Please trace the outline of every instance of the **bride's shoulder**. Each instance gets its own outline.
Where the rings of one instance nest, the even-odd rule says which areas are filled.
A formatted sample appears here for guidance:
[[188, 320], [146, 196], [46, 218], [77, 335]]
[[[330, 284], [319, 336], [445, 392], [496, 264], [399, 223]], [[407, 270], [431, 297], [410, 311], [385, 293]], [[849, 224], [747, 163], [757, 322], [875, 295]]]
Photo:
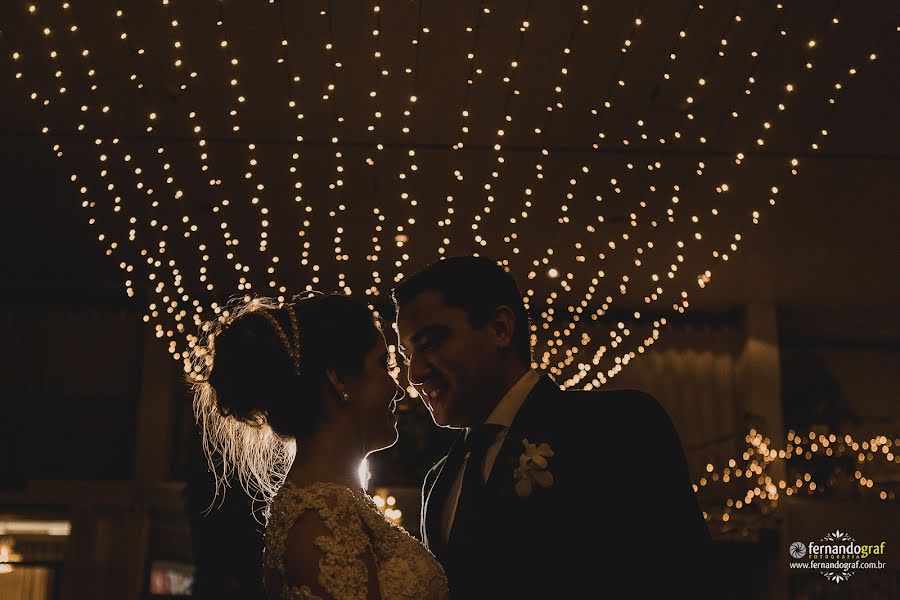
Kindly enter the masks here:
[[276, 496], [276, 499], [281, 496], [300, 497], [321, 497], [332, 498], [353, 496], [354, 492], [345, 485], [329, 482], [323, 482], [319, 481], [307, 483], [298, 483], [287, 478]]
[[266, 529], [266, 547], [264, 559], [266, 567], [278, 573], [282, 582], [292, 589], [311, 590], [318, 596], [341, 597], [364, 597], [374, 564], [367, 552], [371, 545], [358, 516], [357, 493], [340, 484], [316, 483], [301, 485], [286, 481], [270, 506], [270, 514]]
[[265, 533], [268, 542], [277, 546], [283, 545], [287, 538], [305, 538], [304, 531], [309, 529], [308, 534], [323, 528], [333, 534], [335, 531], [348, 529], [359, 522], [352, 516], [359, 512], [358, 507], [360, 500], [355, 492], [343, 485], [319, 482], [302, 485], [286, 481], [269, 505]]
[[332, 506], [354, 501], [361, 492], [354, 491], [342, 484], [327, 482], [316, 482], [301, 484], [286, 480], [273, 500], [273, 504], [283, 502], [307, 504], [311, 507]]
[[342, 513], [359, 501], [357, 494], [345, 486], [339, 484], [320, 482], [301, 485], [286, 480], [268, 507], [267, 529], [273, 525], [278, 524], [284, 525], [296, 519], [305, 512], [315, 512], [323, 516]]

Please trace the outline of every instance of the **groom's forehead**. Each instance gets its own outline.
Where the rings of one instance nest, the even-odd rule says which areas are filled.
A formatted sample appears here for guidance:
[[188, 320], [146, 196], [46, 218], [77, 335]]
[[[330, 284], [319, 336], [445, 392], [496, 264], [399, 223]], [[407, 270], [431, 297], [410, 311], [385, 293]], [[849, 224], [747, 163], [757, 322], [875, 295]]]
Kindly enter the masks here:
[[397, 323], [402, 335], [411, 335], [416, 332], [411, 330], [420, 328], [439, 316], [444, 307], [441, 294], [431, 290], [427, 290], [415, 296], [398, 308]]
[[397, 317], [397, 328], [401, 341], [410, 341], [417, 333], [425, 328], [435, 325], [447, 325], [452, 319], [454, 310], [443, 303], [443, 294], [437, 291], [425, 290], [398, 308]]

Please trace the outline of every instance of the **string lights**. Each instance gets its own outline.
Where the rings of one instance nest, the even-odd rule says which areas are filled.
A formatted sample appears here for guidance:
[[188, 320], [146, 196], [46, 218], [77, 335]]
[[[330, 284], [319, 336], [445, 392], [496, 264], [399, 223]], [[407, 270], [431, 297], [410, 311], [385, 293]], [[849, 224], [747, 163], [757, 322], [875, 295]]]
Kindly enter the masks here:
[[[397, 283], [404, 278], [403, 268], [412, 256], [403, 250], [409, 239], [409, 232], [416, 224], [415, 216], [418, 201], [412, 187], [413, 180], [419, 169], [416, 148], [408, 147], [405, 151], [407, 158], [406, 168], [398, 174], [401, 190], [400, 195], [400, 204], [392, 212], [397, 216], [400, 223], [395, 226], [395, 232], [392, 241], [399, 254], [393, 265], [394, 274], [393, 282]], [[410, 138], [419, 100], [419, 94], [416, 84], [420, 77], [419, 68], [422, 42], [430, 31], [423, 21], [424, 0], [419, 0], [417, 4], [416, 33], [410, 40], [413, 50], [413, 67], [404, 67], [403, 74], [410, 82], [410, 91], [406, 97], [400, 120], [400, 131], [404, 140]], [[373, 283], [376, 287], [374, 292], [380, 292], [374, 279], [379, 276], [373, 272]]]
[[[129, 153], [120, 154], [119, 138], [112, 138], [112, 147], [107, 151], [103, 149], [104, 139], [100, 137], [90, 138], [87, 133], [87, 126], [84, 121], [79, 121], [74, 130], [97, 150], [100, 182], [110, 194], [116, 194], [113, 200], [113, 213], [121, 213], [130, 227], [128, 235], [129, 242], [135, 242], [137, 232], [135, 228], [139, 221], [137, 217], [127, 211], [123, 212], [122, 196], [118, 194], [116, 184], [109, 179], [108, 152], [121, 156], [122, 164], [128, 172], [132, 171], [130, 164], [132, 157]], [[86, 102], [98, 102], [96, 113], [101, 119], [107, 118], [112, 114], [109, 105], [97, 100], [96, 70], [91, 62], [89, 50], [85, 49], [79, 53], [84, 60], [90, 95]], [[84, 198], [81, 205], [95, 214], [97, 192], [91, 192], [83, 177], [73, 173], [70, 178]], [[161, 267], [163, 261], [144, 248], [140, 253], [150, 267], [147, 280], [156, 281], [154, 292], [160, 294], [165, 284], [154, 269]], [[152, 199], [153, 189], [144, 185], [141, 167], [134, 167], [133, 172], [137, 193], [145, 192], [152, 207], [156, 205], [156, 201]], [[110, 256], [119, 248], [119, 244], [108, 232], [100, 232], [97, 240], [106, 246], [106, 254]], [[65, 1], [60, 7], [64, 12], [68, 22], [66, 27], [74, 39], [78, 37], [79, 28], [69, 11], [70, 5]], [[54, 77], [58, 80], [64, 80], [63, 68], [58, 64], [63, 54], [55, 49], [48, 54], [57, 65]], [[173, 337], [174, 331], [165, 331], [158, 320], [155, 324], [157, 337]], [[180, 276], [174, 259], [169, 259], [168, 264], [172, 269], [175, 285], [179, 285]], [[122, 259], [117, 266], [127, 274], [133, 273], [134, 265]], [[87, 117], [91, 112], [89, 104], [80, 104], [79, 118]], [[125, 281], [126, 293], [130, 296], [134, 295], [131, 278]], [[165, 225], [160, 227], [154, 218], [149, 221], [150, 228], [158, 228], [165, 232], [169, 227]], [[28, 12], [33, 18], [40, 14], [35, 5], [30, 5]], [[59, 158], [64, 157], [60, 144], [55, 144], [53, 150]], [[160, 254], [165, 253], [165, 241], [161, 239], [157, 243]], [[48, 37], [52, 35], [52, 27], [44, 26], [41, 31]], [[87, 222], [93, 226], [98, 224], [98, 218], [92, 215]], [[169, 313], [177, 322], [182, 316], [169, 309]], [[60, 97], [67, 93], [67, 88], [63, 86], [59, 88]], [[149, 308], [154, 311], [153, 318], [159, 317], [152, 303]], [[44, 101], [42, 106], [49, 107], [49, 101]], [[32, 94], [32, 99], [38, 100], [37, 94]]]
[[[297, 132], [294, 139], [299, 145], [304, 141], [301, 126], [304, 122], [305, 115], [302, 106], [298, 105], [297, 91], [302, 81], [300, 74], [294, 70], [290, 50], [288, 23], [285, 3], [281, 1], [278, 5], [281, 36], [279, 43], [280, 55], [276, 62], [283, 66], [287, 79], [287, 106], [292, 126], [289, 131]], [[299, 225], [296, 234], [297, 240], [301, 244], [299, 264], [306, 279], [312, 280], [311, 272], [320, 268], [317, 264], [311, 264], [311, 243], [308, 238], [308, 229], [311, 225], [310, 216], [314, 207], [303, 199], [303, 182], [299, 174], [301, 154], [298, 150], [291, 151], [289, 170], [291, 186], [289, 190], [298, 209], [297, 218]], [[311, 291], [314, 285], [310, 282], [306, 284], [305, 291]], [[278, 257], [273, 255], [273, 262], [278, 263]], [[282, 285], [278, 291], [284, 292]], [[269, 274], [275, 274], [273, 269]]]
[[[689, 309], [694, 286], [703, 290], [781, 197], [805, 154], [820, 152], [831, 133], [830, 119], [838, 98], [863, 66], [878, 63], [878, 43], [848, 67], [816, 56], [839, 43], [847, 25], [827, 7], [816, 9], [812, 34], [787, 30], [791, 17], [779, 2], [718, 13], [698, 2], [687, 2], [667, 24], [648, 5], [621, 11], [612, 56], [597, 55], [606, 25], [581, 2], [563, 17], [549, 20], [531, 0], [513, 10], [482, 0], [467, 5], [463, 25], [442, 25], [443, 7], [420, 0], [389, 17], [378, 0], [368, 5], [365, 65], [352, 64], [341, 16], [329, 0], [315, 7], [316, 20], [281, 1], [247, 11], [269, 27], [253, 52], [235, 45], [235, 24], [246, 15], [218, 0], [208, 14], [168, 0], [139, 7], [128, 0], [117, 0], [114, 10], [101, 12], [123, 53], [121, 69], [108, 68], [104, 40], [80, 27], [76, 16], [90, 9], [81, 3], [24, 3], [22, 15], [38, 24], [10, 49], [14, 78], [41, 112], [42, 132], [62, 159], [66, 121], [97, 157], [96, 174], [75, 173], [72, 178], [105, 253], [115, 255], [126, 277], [126, 294], [147, 299], [146, 317], [178, 361], [197, 343], [196, 326], [221, 311], [230, 294], [281, 294], [331, 286], [381, 307], [389, 286], [434, 257], [458, 253], [490, 254], [518, 276], [533, 320], [534, 365], [560, 378], [566, 387], [600, 388], [659, 340], [663, 328]], [[817, 130], [787, 150], [784, 173], [761, 166], [785, 121], [823, 104], [815, 95], [822, 81], [831, 82]], [[455, 50], [446, 79], [465, 78], [458, 102], [436, 97], [426, 47]], [[259, 90], [250, 87], [257, 70], [271, 67], [285, 85]], [[285, 137], [273, 139], [247, 126], [259, 113], [273, 120]], [[484, 175], [472, 174], [471, 153], [484, 152]], [[78, 38], [76, 52], [57, 43], [64, 29]], [[344, 115], [362, 114], [360, 132], [350, 131]], [[494, 113], [479, 103], [480, 94], [498, 96]], [[592, 60], [608, 65], [598, 83]], [[326, 68], [315, 72], [312, 57], [325, 56]], [[509, 32], [505, 46], [488, 32]], [[429, 139], [446, 122], [447, 138]], [[578, 140], [563, 148], [552, 140]]]
[[[864, 473], [865, 466], [881, 460], [886, 465], [900, 465], [900, 456], [894, 453], [900, 441], [884, 435], [876, 435], [866, 440], [858, 441], [848, 434], [841, 436], [810, 431], [802, 435], [798, 432], [789, 431], [786, 437], [784, 450], [777, 450], [771, 446], [771, 440], [752, 428], [745, 437], [748, 446], [739, 458], [732, 458], [726, 461], [727, 466], [717, 469], [712, 463], [707, 464], [702, 476], [693, 483], [694, 492], [704, 495], [707, 488], [729, 484], [745, 490], [742, 494], [726, 499], [724, 506], [712, 511], [703, 511], [706, 521], [716, 520], [726, 523], [740, 511], [755, 503], [764, 505], [763, 511], [770, 512], [778, 505], [779, 499], [802, 493], [809, 495], [824, 492], [826, 482], [816, 482], [805, 462], [794, 468], [791, 462], [808, 461], [816, 457], [823, 457], [834, 462], [847, 457], [854, 459], [853, 477], [860, 490], [867, 493], [869, 489], [877, 500], [892, 501], [896, 499], [895, 490], [877, 485], [873, 478]], [[780, 462], [786, 462], [789, 470], [787, 478], [773, 479], [768, 473], [772, 466]]]
[[[330, 140], [336, 149], [334, 153], [335, 161], [335, 177], [327, 186], [333, 193], [336, 203], [328, 213], [329, 217], [334, 220], [334, 258], [338, 273], [337, 286], [348, 295], [352, 291], [345, 280], [346, 276], [341, 266], [342, 261], [350, 261], [350, 255], [346, 253], [346, 247], [342, 245], [344, 229], [340, 223], [339, 217], [346, 217], [348, 208], [346, 199], [343, 192], [344, 180], [344, 154], [339, 145], [342, 138], [343, 127], [345, 120], [337, 108], [336, 94], [338, 75], [343, 63], [336, 57], [334, 16], [333, 3], [329, 0], [326, 3], [326, 8], [320, 14], [326, 18], [327, 40], [324, 49], [329, 62], [330, 72], [330, 79], [326, 84], [322, 99], [329, 104], [335, 124], [334, 134]], [[313, 276], [313, 283], [317, 284], [319, 280], [318, 276]]]
[[[559, 362], [556, 366], [551, 368], [551, 373], [560, 374], [573, 362], [573, 358], [578, 346], [573, 346], [567, 351], [565, 359]], [[588, 363], [579, 363], [579, 373], [566, 380], [566, 386], [577, 385], [591, 371]], [[617, 356], [616, 365], [606, 373], [610, 378], [621, 371], [622, 366], [635, 357], [634, 352], [630, 352], [619, 360]], [[683, 313], [688, 306], [688, 292], [684, 289], [681, 293], [681, 302], [672, 307], [679, 313]], [[712, 275], [711, 271], [707, 268], [697, 279], [699, 287], [704, 287]], [[742, 233], [733, 233], [733, 240], [730, 244], [731, 251], [737, 251], [738, 243], [742, 238]], [[728, 252], [721, 252], [713, 249], [712, 256], [726, 262], [729, 257]], [[596, 387], [605, 383], [606, 379], [601, 376], [596, 378], [588, 384], [586, 388]], [[643, 352], [645, 347], [654, 341], [658, 332], [654, 330], [654, 335], [646, 339], [644, 345], [638, 348], [638, 352]], [[542, 361], [538, 366], [545, 369], [548, 365], [548, 354], [555, 353], [551, 345], [551, 352], [542, 355]], [[775, 206], [775, 196], [779, 191], [777, 186], [772, 186], [771, 191], [772, 195], [769, 199], [769, 205]], [[570, 326], [562, 331], [563, 336], [562, 340], [567, 340], [575, 328]], [[795, 91], [795, 86], [788, 82], [784, 87], [784, 92], [789, 95]], [[727, 184], [721, 184], [716, 187], [717, 194], [727, 192], [729, 188]], [[655, 296], [662, 293], [662, 289], [658, 288], [649, 298], [645, 296], [645, 302], [649, 303], [649, 299], [656, 300]], [[670, 266], [670, 270], [667, 274], [669, 278], [674, 278], [674, 272], [678, 269], [674, 263]], [[627, 279], [623, 275], [623, 283], [619, 288], [623, 296], [625, 295]], [[753, 224], [759, 224], [759, 211], [753, 211]], [[813, 39], [804, 45], [809, 49], [815, 48], [817, 44]], [[550, 343], [561, 341], [558, 336], [560, 332], [556, 330], [553, 334], [557, 339], [550, 339]], [[585, 344], [590, 341], [590, 335], [582, 334], [582, 343]], [[705, 164], [699, 163], [698, 175], [702, 175]], [[702, 235], [699, 231], [694, 234], [694, 240], [702, 240]], [[768, 130], [771, 126], [768, 121], [763, 123], [763, 131]], [[759, 147], [764, 144], [762, 135], [756, 140]], [[779, 110], [784, 111], [786, 107], [782, 101], [778, 106]], [[714, 208], [710, 211], [714, 217], [718, 215], [718, 210]], [[706, 85], [706, 80], [702, 78], [697, 81], [702, 85]], [[739, 152], [736, 164], [740, 165], [740, 159], [743, 155]], [[617, 326], [625, 331], [627, 336], [627, 330], [623, 328], [623, 323], [619, 322]], [[683, 242], [679, 241], [678, 245], [679, 251], [684, 247]], [[697, 223], [700, 219], [694, 214], [692, 221]], [[556, 298], [552, 295], [546, 302], [549, 304]], [[797, 164], [796, 158], [790, 162], [794, 168]], [[620, 344], [622, 339], [615, 335], [615, 341]], [[655, 283], [658, 279], [656, 275], [652, 275], [651, 278]], [[674, 214], [670, 212], [669, 220], [673, 221]], [[683, 261], [683, 254], [678, 254], [679, 261]], [[700, 143], [706, 143], [706, 139], [701, 136]], [[807, 68], [811, 70], [811, 63], [806, 61]], [[579, 318], [577, 313], [572, 320], [576, 322]], [[785, 30], [779, 29], [782, 36], [786, 35]], [[717, 54], [721, 57], [725, 54], [720, 50]], [[563, 285], [564, 290], [568, 291], [570, 286]], [[733, 20], [740, 22], [739, 14]], [[677, 202], [678, 198], [673, 196], [673, 202]], [[533, 277], [535, 272], [531, 272], [528, 277]], [[758, 53], [754, 51], [752, 54], [755, 58]], [[606, 303], [602, 310], [608, 309]], [[635, 216], [632, 212], [632, 223]], [[548, 321], [553, 320], [550, 314]], [[661, 143], [664, 143], [664, 139], [660, 138]], [[644, 125], [639, 120], [638, 125]], [[779, 4], [778, 11], [782, 8]], [[612, 299], [607, 299], [610, 304]], [[724, 36], [721, 40], [727, 40]], [[674, 189], [678, 191], [678, 185]], [[680, 138], [680, 134], [675, 136]], [[623, 139], [623, 143], [628, 141]]]

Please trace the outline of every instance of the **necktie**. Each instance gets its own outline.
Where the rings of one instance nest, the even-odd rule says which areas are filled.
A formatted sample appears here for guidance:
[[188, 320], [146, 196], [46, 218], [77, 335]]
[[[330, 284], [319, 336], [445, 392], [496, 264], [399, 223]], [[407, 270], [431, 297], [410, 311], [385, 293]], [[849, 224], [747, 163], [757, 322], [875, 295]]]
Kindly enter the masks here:
[[465, 441], [465, 451], [467, 455], [461, 490], [454, 519], [453, 531], [463, 523], [477, 504], [483, 490], [485, 481], [483, 477], [484, 463], [487, 450], [496, 440], [499, 433], [505, 429], [502, 425], [492, 424], [483, 424], [471, 429]]

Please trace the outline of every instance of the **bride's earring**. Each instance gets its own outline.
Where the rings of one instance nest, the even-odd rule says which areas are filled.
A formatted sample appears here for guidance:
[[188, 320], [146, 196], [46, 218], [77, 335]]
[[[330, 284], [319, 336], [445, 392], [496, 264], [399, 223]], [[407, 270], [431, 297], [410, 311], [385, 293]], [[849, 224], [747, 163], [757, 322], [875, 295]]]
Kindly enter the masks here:
[[327, 369], [326, 374], [332, 386], [332, 388], [338, 395], [337, 401], [339, 405], [346, 405], [350, 403], [350, 395], [344, 389], [344, 383], [340, 381], [340, 379], [336, 373], [331, 369]]

